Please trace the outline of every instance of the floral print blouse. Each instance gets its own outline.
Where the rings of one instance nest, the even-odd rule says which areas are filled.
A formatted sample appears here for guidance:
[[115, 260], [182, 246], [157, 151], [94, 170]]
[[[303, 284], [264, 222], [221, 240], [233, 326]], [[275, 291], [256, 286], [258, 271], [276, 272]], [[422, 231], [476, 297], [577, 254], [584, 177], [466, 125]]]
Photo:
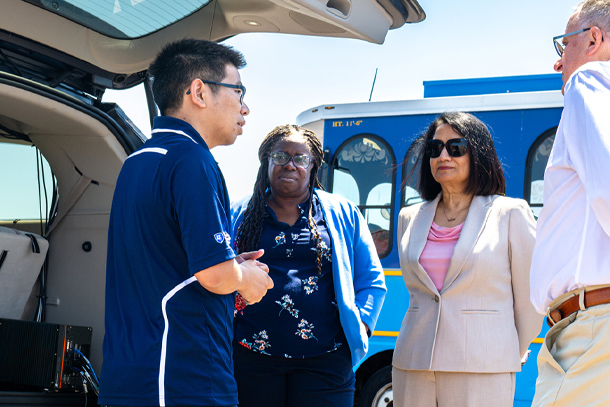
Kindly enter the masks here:
[[336, 350], [346, 342], [340, 322], [335, 299], [332, 271], [332, 243], [328, 234], [318, 198], [313, 196], [313, 217], [321, 238], [322, 268], [319, 273], [316, 262], [317, 256], [316, 240], [310, 230], [307, 218], [309, 200], [299, 205], [302, 215], [293, 226], [279, 221], [271, 208], [267, 207], [267, 215], [264, 219], [259, 247], [265, 249], [265, 254], [260, 260], [268, 265], [270, 276], [274, 282], [274, 286], [259, 303], [246, 306], [242, 299], [238, 294], [235, 308], [234, 339], [238, 344], [258, 353], [289, 358], [302, 358], [311, 357]]

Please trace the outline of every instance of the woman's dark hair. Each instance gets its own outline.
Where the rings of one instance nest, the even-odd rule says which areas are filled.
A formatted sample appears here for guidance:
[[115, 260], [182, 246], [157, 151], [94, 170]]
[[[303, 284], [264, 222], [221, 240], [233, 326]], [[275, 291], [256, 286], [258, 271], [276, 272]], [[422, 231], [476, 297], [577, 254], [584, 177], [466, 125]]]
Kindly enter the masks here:
[[486, 125], [473, 115], [461, 112], [445, 112], [436, 118], [431, 124], [423, 136], [419, 138], [419, 146], [413, 150], [417, 156], [417, 163], [422, 164], [419, 173], [419, 180], [417, 188], [420, 195], [425, 201], [433, 200], [441, 191], [441, 186], [433, 177], [430, 165], [430, 159], [425, 152], [426, 141], [433, 139], [435, 132], [441, 125], [446, 124], [468, 141], [470, 156], [470, 170], [469, 179], [464, 192], [470, 194], [484, 196], [496, 194], [505, 194], [506, 186], [503, 170], [495, 149], [491, 135]]
[[[153, 78], [152, 90], [155, 102], [163, 115], [180, 108], [182, 104], [182, 96], [193, 80], [198, 78], [202, 80], [220, 82], [226, 77], [226, 65], [232, 65], [239, 70], [246, 64], [242, 54], [230, 47], [210, 41], [191, 39], [184, 39], [166, 45], [159, 53], [149, 69], [149, 73]], [[218, 85], [210, 85], [213, 94], [218, 91]]]
[[[275, 128], [266, 136], [259, 148], [258, 155], [260, 163], [256, 181], [253, 190], [253, 194], [249, 202], [236, 236], [235, 245], [239, 253], [257, 250], [262, 232], [263, 220], [266, 214], [265, 204], [266, 200], [266, 193], [270, 185], [268, 177], [269, 157], [279, 142], [288, 138], [293, 135], [297, 135], [303, 137], [311, 152], [311, 165], [309, 186], [310, 190], [309, 196], [312, 198], [314, 188], [324, 189], [316, 176], [323, 160], [323, 152], [321, 143], [317, 136], [311, 131], [296, 125], [283, 125]], [[316, 241], [318, 270], [321, 270], [322, 251], [320, 246], [322, 242], [312, 215], [312, 200], [310, 198], [308, 212], [308, 221], [310, 229]]]

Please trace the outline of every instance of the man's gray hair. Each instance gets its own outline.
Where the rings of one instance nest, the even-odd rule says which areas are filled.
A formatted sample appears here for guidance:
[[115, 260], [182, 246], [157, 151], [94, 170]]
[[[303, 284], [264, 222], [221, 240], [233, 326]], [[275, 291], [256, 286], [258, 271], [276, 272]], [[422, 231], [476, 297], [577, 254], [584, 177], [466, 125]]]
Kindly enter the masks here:
[[575, 10], [574, 16], [580, 28], [586, 28], [596, 26], [601, 29], [605, 33], [610, 33], [610, 0], [585, 0], [578, 5]]

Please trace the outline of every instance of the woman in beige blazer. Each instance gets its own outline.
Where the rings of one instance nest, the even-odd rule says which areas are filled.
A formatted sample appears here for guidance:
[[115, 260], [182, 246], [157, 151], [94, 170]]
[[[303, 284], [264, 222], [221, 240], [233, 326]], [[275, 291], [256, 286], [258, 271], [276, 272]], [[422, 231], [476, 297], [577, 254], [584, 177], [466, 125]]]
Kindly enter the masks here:
[[393, 359], [394, 407], [442, 407], [513, 406], [515, 372], [520, 371], [522, 358], [541, 328], [541, 316], [537, 314], [529, 300], [529, 270], [535, 238], [535, 221], [526, 201], [505, 197], [505, 179], [488, 128], [474, 116], [464, 113], [444, 113], [431, 124], [423, 139], [418, 159], [421, 164], [418, 189], [425, 203], [402, 209], [399, 217], [398, 230], [398, 247], [403, 278], [410, 294], [410, 302], [397, 341]]

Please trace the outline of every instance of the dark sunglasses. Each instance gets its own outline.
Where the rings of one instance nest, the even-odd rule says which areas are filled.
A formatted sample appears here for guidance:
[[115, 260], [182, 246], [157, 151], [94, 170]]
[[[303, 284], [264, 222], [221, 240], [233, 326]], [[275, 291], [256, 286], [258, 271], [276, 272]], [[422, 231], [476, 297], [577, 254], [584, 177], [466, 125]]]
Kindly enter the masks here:
[[292, 160], [295, 167], [303, 169], [307, 169], [311, 163], [311, 159], [309, 156], [303, 155], [290, 156], [289, 154], [282, 152], [275, 152], [270, 154], [270, 160], [276, 165], [283, 166], [287, 164]]
[[448, 155], [452, 157], [461, 157], [465, 155], [467, 151], [468, 143], [467, 139], [461, 138], [454, 138], [456, 139], [451, 139], [444, 143], [440, 140], [434, 139], [429, 140], [426, 142], [425, 153], [431, 158], [437, 158], [441, 155], [443, 148], [446, 148]]

